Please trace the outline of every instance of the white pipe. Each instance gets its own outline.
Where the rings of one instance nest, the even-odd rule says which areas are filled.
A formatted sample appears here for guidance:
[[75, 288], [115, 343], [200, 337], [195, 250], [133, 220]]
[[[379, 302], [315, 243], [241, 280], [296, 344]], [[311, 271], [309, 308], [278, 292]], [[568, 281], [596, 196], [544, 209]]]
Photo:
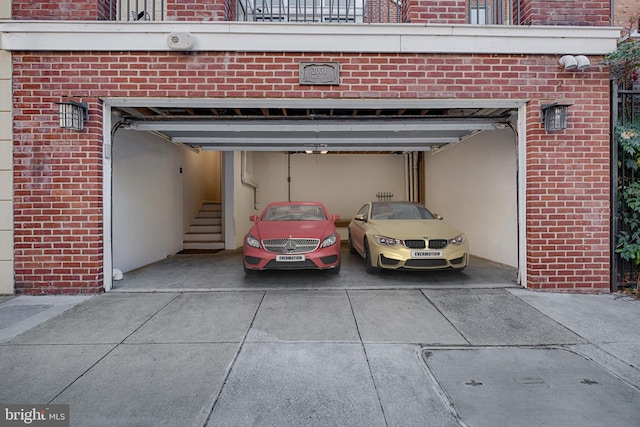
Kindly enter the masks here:
[[418, 186], [419, 180], [419, 161], [418, 163], [419, 156], [419, 152], [412, 152], [412, 161], [413, 183], [413, 196], [412, 201], [419, 202], [419, 184]]
[[246, 165], [246, 158], [247, 152], [242, 150], [241, 155], [241, 182], [245, 185], [252, 187], [254, 191], [254, 209], [258, 209], [258, 185], [252, 182], [247, 178]]

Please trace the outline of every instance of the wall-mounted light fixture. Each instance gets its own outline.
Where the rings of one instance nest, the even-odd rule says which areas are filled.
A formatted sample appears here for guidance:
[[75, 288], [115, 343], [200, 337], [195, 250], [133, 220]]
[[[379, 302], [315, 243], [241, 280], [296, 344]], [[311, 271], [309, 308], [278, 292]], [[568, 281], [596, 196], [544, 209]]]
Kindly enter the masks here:
[[58, 103], [59, 126], [65, 129], [82, 130], [84, 126], [84, 123], [88, 121], [88, 104], [74, 101], [64, 101]]
[[546, 132], [563, 130], [567, 128], [568, 122], [568, 107], [573, 104], [566, 104], [555, 103], [551, 104], [546, 104], [542, 105], [542, 123], [544, 124]]
[[559, 68], [565, 71], [584, 71], [589, 68], [591, 64], [589, 59], [583, 55], [572, 56], [574, 55], [564, 55], [558, 60]]
[[309, 146], [313, 148], [307, 149], [305, 151], [306, 154], [326, 154], [328, 153], [327, 146], [326, 144], [321, 144], [314, 146]]

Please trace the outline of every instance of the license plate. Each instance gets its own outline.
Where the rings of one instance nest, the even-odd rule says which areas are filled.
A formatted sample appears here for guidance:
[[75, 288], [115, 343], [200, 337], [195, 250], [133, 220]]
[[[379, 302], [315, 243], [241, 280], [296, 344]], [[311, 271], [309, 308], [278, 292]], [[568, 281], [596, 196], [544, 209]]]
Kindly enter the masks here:
[[305, 255], [277, 255], [276, 257], [276, 261], [279, 262], [294, 262], [305, 261]]
[[412, 250], [411, 253], [411, 257], [414, 258], [421, 258], [438, 257], [442, 257], [444, 252], [440, 251], [432, 251], [416, 250]]

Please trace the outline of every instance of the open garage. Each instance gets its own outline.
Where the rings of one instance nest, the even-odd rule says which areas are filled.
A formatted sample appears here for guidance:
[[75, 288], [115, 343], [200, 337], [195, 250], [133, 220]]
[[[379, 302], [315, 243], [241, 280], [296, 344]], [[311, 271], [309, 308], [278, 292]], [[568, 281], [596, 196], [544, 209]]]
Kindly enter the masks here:
[[[525, 101], [391, 100], [185, 100], [105, 99], [111, 114], [111, 155], [105, 161], [112, 175], [105, 179], [105, 192], [110, 192], [111, 241], [106, 242], [111, 252], [105, 256], [105, 271], [116, 271], [114, 288], [136, 289], [169, 286], [204, 288], [228, 287], [233, 278], [242, 280], [241, 243], [251, 224], [249, 216], [260, 212], [269, 202], [287, 200], [318, 200], [342, 218], [337, 225], [343, 241], [347, 239], [346, 225], [364, 203], [373, 200], [411, 200], [421, 202], [467, 234], [473, 260], [466, 272], [457, 276], [427, 273], [393, 275], [394, 286], [419, 282], [514, 285], [520, 264], [519, 243], [518, 115]], [[342, 286], [351, 286], [363, 280], [350, 280], [344, 276], [362, 273], [358, 256], [343, 252]], [[287, 282], [286, 276], [270, 274], [263, 278], [268, 282]], [[311, 273], [324, 287], [329, 277]], [[153, 276], [160, 271], [162, 279]]]

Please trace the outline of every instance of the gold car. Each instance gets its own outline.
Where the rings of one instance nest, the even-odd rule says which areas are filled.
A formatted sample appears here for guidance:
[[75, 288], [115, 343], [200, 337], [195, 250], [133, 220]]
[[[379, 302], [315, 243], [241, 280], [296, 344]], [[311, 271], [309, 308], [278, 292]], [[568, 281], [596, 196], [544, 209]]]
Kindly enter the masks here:
[[467, 266], [469, 254], [467, 239], [460, 231], [449, 225], [438, 216], [433, 214], [424, 206], [418, 203], [404, 201], [370, 202], [361, 208], [348, 226], [350, 254], [358, 253], [364, 258], [366, 270], [371, 273], [384, 269], [407, 269], [422, 270], [445, 269], [463, 270]]

